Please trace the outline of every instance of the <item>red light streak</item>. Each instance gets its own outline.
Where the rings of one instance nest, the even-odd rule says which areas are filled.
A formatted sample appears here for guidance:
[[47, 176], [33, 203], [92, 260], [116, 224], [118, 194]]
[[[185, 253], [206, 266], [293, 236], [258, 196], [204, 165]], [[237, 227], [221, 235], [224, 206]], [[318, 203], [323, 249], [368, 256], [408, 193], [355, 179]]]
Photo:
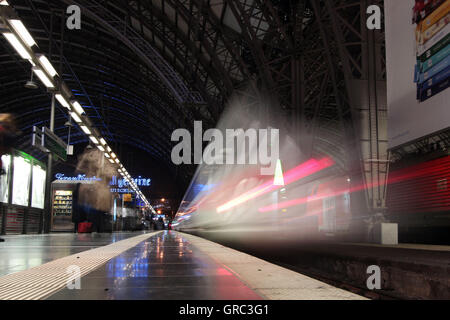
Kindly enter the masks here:
[[[320, 195], [301, 198], [291, 200], [282, 202], [268, 206], [259, 208], [258, 211], [262, 213], [267, 212], [275, 211], [288, 208], [310, 202], [324, 199], [326, 198], [338, 196], [347, 193], [351, 193], [361, 191], [367, 189], [378, 187], [382, 185], [382, 183], [374, 182], [366, 186], [364, 185], [354, 186], [350, 188], [342, 189], [331, 193]], [[390, 178], [388, 179], [387, 184], [393, 184], [408, 180], [414, 179], [429, 175], [435, 172], [437, 169], [423, 165], [417, 165], [409, 168], [402, 169], [392, 173]]]
[[284, 187], [292, 183], [315, 173], [331, 166], [335, 163], [331, 158], [324, 158], [320, 160], [312, 159], [288, 171], [284, 175], [285, 186], [273, 185], [273, 179], [271, 179], [259, 186], [252, 189], [240, 196], [225, 203], [217, 208], [217, 212], [220, 213], [230, 209], [265, 194]]

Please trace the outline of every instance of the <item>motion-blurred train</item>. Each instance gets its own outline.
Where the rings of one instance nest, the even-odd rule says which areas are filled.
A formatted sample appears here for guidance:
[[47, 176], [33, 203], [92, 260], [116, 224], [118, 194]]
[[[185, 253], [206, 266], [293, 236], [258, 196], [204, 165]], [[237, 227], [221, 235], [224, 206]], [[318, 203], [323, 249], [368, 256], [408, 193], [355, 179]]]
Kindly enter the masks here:
[[436, 243], [450, 243], [450, 189], [448, 185], [450, 178], [450, 156], [439, 152], [435, 155], [431, 154], [425, 156], [427, 160], [414, 158], [391, 166], [391, 172], [389, 176], [386, 203], [387, 203], [389, 220], [398, 223], [399, 227], [400, 241], [405, 242]]
[[[259, 237], [314, 240], [336, 238], [351, 238], [355, 233], [361, 235], [367, 234], [371, 221], [360, 219], [369, 217], [359, 212], [355, 213], [351, 211], [351, 192], [364, 191], [365, 186], [356, 186], [350, 183], [350, 179], [336, 171], [331, 159], [323, 158], [310, 160], [284, 173], [285, 186], [275, 186], [273, 177], [259, 176], [256, 170], [206, 167], [200, 168], [179, 209], [173, 224], [175, 230], [190, 231], [234, 232], [235, 236], [248, 236], [253, 233]], [[414, 164], [403, 164], [399, 166], [392, 166], [387, 183], [387, 210], [384, 214], [385, 221], [396, 222], [399, 227], [399, 239], [402, 242], [447, 243], [450, 239], [450, 190], [447, 185], [450, 178], [450, 156], [446, 155]]]
[[253, 235], [261, 237], [282, 237], [292, 239], [314, 239], [334, 236], [345, 233], [349, 230], [352, 218], [350, 207], [350, 182], [347, 177], [337, 173], [333, 160], [326, 158], [321, 159], [311, 159], [284, 173], [284, 185], [274, 185], [274, 176], [260, 176], [257, 170], [248, 167], [232, 168], [226, 168], [214, 166], [201, 167], [197, 173], [179, 209], [172, 225], [175, 230], [190, 231], [200, 231], [233, 232], [245, 236]]

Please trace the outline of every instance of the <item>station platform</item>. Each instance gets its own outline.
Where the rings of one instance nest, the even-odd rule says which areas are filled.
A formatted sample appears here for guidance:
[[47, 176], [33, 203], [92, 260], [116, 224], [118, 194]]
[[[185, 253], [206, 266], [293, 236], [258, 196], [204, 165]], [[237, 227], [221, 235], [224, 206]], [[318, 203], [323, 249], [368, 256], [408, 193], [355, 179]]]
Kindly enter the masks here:
[[[224, 232], [204, 232], [197, 235], [272, 262], [337, 287], [348, 290], [372, 299], [450, 299], [450, 246], [442, 245], [407, 244], [385, 245], [365, 243], [356, 243], [332, 241], [300, 242], [292, 242], [280, 240], [276, 244], [273, 238], [264, 239], [250, 236], [244, 241], [238, 239], [235, 234], [230, 235]], [[380, 267], [381, 289], [373, 290], [368, 290], [367, 283], [370, 265]]]
[[[5, 243], [0, 244], [0, 263], [2, 275], [0, 277], [0, 300], [37, 300], [41, 299], [56, 300], [202, 300], [254, 300], [267, 299], [290, 300], [339, 300], [361, 300], [365, 298], [252, 256], [199, 237], [173, 231], [160, 231], [143, 233], [85, 234], [63, 234], [7, 237]], [[79, 276], [79, 288], [73, 280], [76, 272]]]

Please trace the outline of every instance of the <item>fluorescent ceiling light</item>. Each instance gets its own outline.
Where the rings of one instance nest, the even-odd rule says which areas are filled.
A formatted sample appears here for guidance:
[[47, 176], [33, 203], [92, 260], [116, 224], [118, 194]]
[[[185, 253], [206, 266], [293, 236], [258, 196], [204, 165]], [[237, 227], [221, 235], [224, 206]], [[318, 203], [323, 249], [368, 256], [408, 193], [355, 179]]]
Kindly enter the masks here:
[[79, 127], [83, 130], [83, 131], [85, 134], [90, 135], [91, 133], [91, 131], [85, 126], [83, 125]]
[[107, 159], [109, 160], [109, 162], [113, 163], [115, 162], [111, 159]]
[[100, 142], [102, 145], [106, 145], [106, 142], [104, 138], [100, 138]]
[[107, 153], [105, 153], [105, 157], [109, 159], [110, 159], [110, 155]]
[[0, 5], [7, 6], [10, 4], [5, 0], [2, 1], [0, 1]]
[[81, 115], [84, 113], [84, 110], [78, 101], [74, 101], [73, 103], [72, 101], [72, 104], [76, 111], [77, 112]]
[[108, 152], [111, 152], [112, 150], [108, 145], [106, 148]]
[[42, 70], [34, 66], [33, 71], [47, 88], [54, 88], [54, 84], [53, 83], [45, 74]]
[[99, 144], [98, 140], [93, 136], [89, 136], [90, 140], [95, 144]]
[[[55, 96], [56, 98], [62, 106], [68, 109], [70, 109], [70, 105], [69, 104], [64, 98], [61, 94], [56, 94]], [[81, 121], [76, 121], [79, 122]]]
[[99, 145], [97, 145], [97, 147], [100, 151], [105, 152], [105, 148], [104, 150], [103, 146]]
[[118, 158], [116, 158], [115, 161], [118, 165], [120, 162]]
[[3, 34], [8, 41], [14, 48], [19, 54], [23, 59], [31, 60], [31, 57], [29, 53], [26, 49], [18, 39], [13, 33], [3, 33]]
[[116, 158], [116, 154], [115, 153], [111, 153], [111, 157], [114, 158]]
[[39, 58], [39, 60], [44, 68], [49, 73], [51, 77], [53, 77], [58, 74], [57, 73], [53, 66], [46, 56], [45, 55], [41, 55]]
[[25, 43], [30, 47], [31, 47], [36, 44], [36, 43], [31, 35], [23, 24], [21, 20], [17, 19], [11, 19], [9, 21], [13, 27]]
[[71, 117], [76, 121], [74, 122], [80, 123], [82, 122], [79, 116], [74, 112], [70, 112]]

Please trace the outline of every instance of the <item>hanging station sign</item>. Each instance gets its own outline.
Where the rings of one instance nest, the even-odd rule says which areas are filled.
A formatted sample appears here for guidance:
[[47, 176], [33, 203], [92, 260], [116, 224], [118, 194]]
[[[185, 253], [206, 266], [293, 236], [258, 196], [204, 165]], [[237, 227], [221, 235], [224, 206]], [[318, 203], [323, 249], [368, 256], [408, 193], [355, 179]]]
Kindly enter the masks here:
[[41, 150], [41, 151], [49, 153], [50, 152], [54, 154], [58, 158], [63, 161], [67, 161], [67, 144], [55, 134], [46, 127], [42, 127], [42, 130], [35, 126], [33, 127], [32, 144], [33, 146]]

